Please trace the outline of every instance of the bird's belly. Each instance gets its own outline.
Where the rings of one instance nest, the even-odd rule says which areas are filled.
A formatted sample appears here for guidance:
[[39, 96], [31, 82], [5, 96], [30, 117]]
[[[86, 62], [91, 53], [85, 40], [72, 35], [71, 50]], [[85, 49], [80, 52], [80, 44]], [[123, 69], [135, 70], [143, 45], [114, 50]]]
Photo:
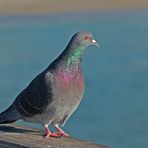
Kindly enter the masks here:
[[55, 99], [56, 101], [57, 99], [57, 103], [63, 107], [68, 107], [73, 106], [78, 103], [81, 99], [83, 95], [84, 89], [84, 84], [83, 79], [79, 76], [75, 77], [74, 77], [70, 79], [66, 78], [61, 81], [61, 80], [56, 83], [56, 88], [54, 93]]
[[[72, 79], [69, 81], [62, 80], [62, 81], [58, 79], [55, 84], [54, 88], [56, 88], [57, 89], [53, 89], [53, 94], [54, 98], [52, 102], [48, 107], [47, 109], [47, 113], [46, 113], [49, 119], [50, 117], [53, 119], [49, 120], [54, 123], [53, 124], [57, 123], [61, 124], [59, 123], [63, 124], [64, 120], [67, 120], [69, 116], [73, 113], [78, 106], [82, 98], [84, 90], [84, 83], [82, 78], [80, 79], [81, 78], [76, 79]], [[51, 111], [52, 112], [52, 118], [51, 116]]]

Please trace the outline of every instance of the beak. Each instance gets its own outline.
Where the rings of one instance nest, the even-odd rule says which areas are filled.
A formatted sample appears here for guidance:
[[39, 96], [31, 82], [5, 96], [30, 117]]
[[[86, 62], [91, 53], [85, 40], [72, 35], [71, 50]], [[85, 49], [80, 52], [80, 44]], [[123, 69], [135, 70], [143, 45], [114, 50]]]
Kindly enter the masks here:
[[93, 45], [97, 47], [100, 48], [100, 46], [93, 38], [92, 42], [92, 46]]

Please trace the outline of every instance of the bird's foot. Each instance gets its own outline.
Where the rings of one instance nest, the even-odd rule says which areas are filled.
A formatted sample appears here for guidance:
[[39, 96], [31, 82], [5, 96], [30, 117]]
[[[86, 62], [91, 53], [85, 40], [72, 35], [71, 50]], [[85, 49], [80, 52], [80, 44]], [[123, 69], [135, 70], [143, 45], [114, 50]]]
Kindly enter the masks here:
[[70, 136], [66, 133], [54, 132], [53, 133], [49, 132], [50, 133], [45, 133], [44, 138], [54, 137], [55, 138], [65, 137], [69, 137]]
[[68, 134], [64, 132], [60, 132], [58, 131], [59, 132], [54, 132], [53, 135], [59, 137], [69, 137], [69, 135]]
[[45, 133], [44, 138], [54, 137], [55, 138], [59, 138], [63, 135], [61, 135], [57, 133], [53, 133], [49, 132], [51, 133]]
[[50, 137], [58, 138], [62, 137], [62, 134], [59, 132], [54, 132], [50, 134]]
[[48, 128], [45, 128], [45, 133], [44, 138], [49, 138], [52, 133]]
[[56, 132], [52, 132], [47, 128], [45, 128], [45, 133], [44, 138], [54, 137], [55, 138], [65, 137], [69, 137], [69, 135], [62, 130]]
[[70, 136], [66, 133], [56, 124], [57, 125], [54, 125], [57, 130], [58, 131], [54, 133], [60, 135], [61, 138], [61, 136], [64, 137], [68, 137]]

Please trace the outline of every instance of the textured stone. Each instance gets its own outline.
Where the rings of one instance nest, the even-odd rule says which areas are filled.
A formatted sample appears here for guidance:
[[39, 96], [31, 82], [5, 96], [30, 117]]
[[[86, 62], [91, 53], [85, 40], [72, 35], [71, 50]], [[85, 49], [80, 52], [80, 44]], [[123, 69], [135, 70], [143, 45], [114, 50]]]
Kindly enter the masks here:
[[88, 141], [85, 141], [74, 138], [63, 138], [65, 137], [59, 138], [43, 138], [43, 132], [38, 129], [30, 128], [31, 127], [18, 126], [14, 124], [9, 124], [5, 125], [1, 125], [0, 128], [0, 148], [22, 148], [30, 147], [33, 148], [110, 148], [107, 146], [99, 144], [95, 144]]

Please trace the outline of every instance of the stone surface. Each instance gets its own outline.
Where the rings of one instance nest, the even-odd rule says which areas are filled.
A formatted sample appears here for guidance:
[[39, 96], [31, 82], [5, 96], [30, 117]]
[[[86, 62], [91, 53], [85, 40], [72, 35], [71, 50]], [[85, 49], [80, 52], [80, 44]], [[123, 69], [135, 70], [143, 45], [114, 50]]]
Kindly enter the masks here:
[[74, 138], [52, 138], [43, 138], [43, 131], [42, 133], [39, 129], [35, 129], [27, 127], [22, 126], [18, 126], [14, 124], [9, 124], [5, 125], [0, 125], [0, 148], [9, 148], [7, 147], [15, 148], [28, 148], [26, 147], [39, 148], [43, 147], [46, 148], [109, 148], [108, 146], [102, 145], [92, 143], [88, 141], [85, 141]]

